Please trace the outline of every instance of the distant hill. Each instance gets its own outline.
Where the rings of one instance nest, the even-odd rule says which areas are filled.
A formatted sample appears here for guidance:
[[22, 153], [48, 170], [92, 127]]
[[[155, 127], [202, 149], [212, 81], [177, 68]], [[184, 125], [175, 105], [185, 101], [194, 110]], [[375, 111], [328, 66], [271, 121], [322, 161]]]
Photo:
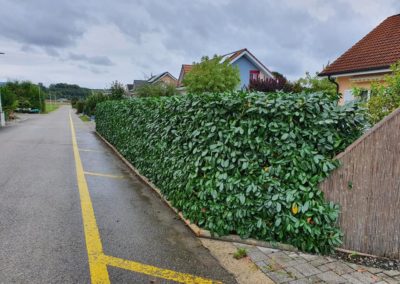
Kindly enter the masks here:
[[82, 99], [90, 95], [92, 91], [91, 89], [87, 88], [80, 87], [79, 85], [73, 84], [62, 83], [58, 83], [56, 84], [52, 84], [48, 87], [47, 91], [49, 95], [54, 95], [58, 98], [63, 98], [70, 99], [75, 98]]

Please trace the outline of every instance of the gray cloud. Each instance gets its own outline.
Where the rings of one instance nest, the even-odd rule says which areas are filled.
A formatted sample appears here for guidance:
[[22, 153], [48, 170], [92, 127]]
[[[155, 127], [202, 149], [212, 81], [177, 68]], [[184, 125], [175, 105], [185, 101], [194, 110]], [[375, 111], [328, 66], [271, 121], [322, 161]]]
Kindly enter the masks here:
[[106, 66], [110, 66], [114, 65], [112, 61], [106, 56], [88, 56], [84, 54], [69, 53], [68, 59], [76, 61], [83, 61], [89, 63], [89, 64]]
[[87, 14], [73, 1], [45, 1], [41, 0], [35, 1], [14, 1], [0, 0], [0, 24], [2, 36], [10, 38], [20, 42], [26, 44], [48, 47], [63, 47], [72, 45], [77, 40], [81, 37], [85, 29], [85, 27], [83, 19], [87, 19]]
[[49, 46], [45, 47], [44, 49], [47, 55], [48, 54], [50, 56], [57, 57], [61, 56], [60, 55], [56, 48]]
[[[0, 48], [9, 48], [7, 55], [16, 48], [24, 53], [17, 74], [25, 72], [24, 77], [40, 80], [38, 72], [34, 72], [33, 65], [49, 72], [46, 78], [48, 82], [63, 79], [100, 88], [115, 79], [126, 81], [142, 78], [144, 74], [157, 73], [168, 70], [177, 76], [181, 64], [199, 60], [202, 55], [224, 54], [245, 47], [252, 51], [267, 67], [280, 72], [293, 79], [303, 75], [307, 71], [319, 71], [328, 61], [332, 61], [387, 17], [400, 12], [400, 2], [396, 0], [334, 0], [330, 1], [316, 0], [250, 0], [245, 3], [240, 0], [198, 0], [194, 1], [174, 0], [167, 1], [147, 0], [122, 0], [117, 2], [104, 0], [70, 1], [39, 0], [35, 1], [0, 0]], [[107, 72], [95, 67], [107, 66]], [[4, 58], [8, 63], [12, 67], [12, 59]], [[91, 67], [81, 68], [85, 63]], [[14, 76], [10, 73], [3, 76]]]

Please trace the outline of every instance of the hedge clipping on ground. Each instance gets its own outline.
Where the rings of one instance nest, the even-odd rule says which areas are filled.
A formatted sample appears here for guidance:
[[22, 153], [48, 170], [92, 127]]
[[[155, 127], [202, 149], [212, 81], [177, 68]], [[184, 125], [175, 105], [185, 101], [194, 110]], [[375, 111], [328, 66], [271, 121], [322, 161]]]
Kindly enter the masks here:
[[337, 102], [322, 94], [248, 93], [234, 93], [212, 94], [137, 99], [104, 102], [97, 106], [96, 121], [97, 131], [109, 141], [143, 174], [159, 187], [168, 200], [183, 213], [186, 218], [218, 235], [234, 233], [244, 238], [253, 237], [261, 240], [286, 242], [306, 251], [325, 253], [341, 243], [341, 232], [336, 226], [339, 210], [338, 206], [325, 201], [322, 193], [317, 186], [338, 164], [331, 159], [362, 134], [364, 123], [363, 115], [356, 105], [337, 106]]

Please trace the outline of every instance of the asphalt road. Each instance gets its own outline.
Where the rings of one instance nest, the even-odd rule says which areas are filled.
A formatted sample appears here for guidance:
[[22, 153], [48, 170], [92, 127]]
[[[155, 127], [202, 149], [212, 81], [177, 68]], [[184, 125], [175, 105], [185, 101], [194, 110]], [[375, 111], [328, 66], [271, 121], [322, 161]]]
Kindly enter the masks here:
[[35, 115], [23, 122], [0, 130], [0, 283], [90, 283], [95, 270], [89, 269], [88, 247], [87, 240], [91, 240], [90, 229], [83, 229], [88, 219], [83, 218], [85, 208], [93, 208], [95, 220], [102, 246], [102, 255], [129, 262], [132, 268], [128, 270], [105, 262], [106, 272], [111, 283], [176, 283], [171, 280], [166, 280], [164, 276], [177, 272], [228, 283], [236, 283], [233, 277], [227, 272], [220, 265], [176, 216], [150, 189], [129, 173], [125, 165], [96, 136], [88, 125], [72, 113], [72, 120], [76, 135], [77, 146], [91, 203], [82, 202], [81, 183], [78, 187], [76, 157], [74, 157], [70, 120], [70, 108], [66, 106], [48, 115]]

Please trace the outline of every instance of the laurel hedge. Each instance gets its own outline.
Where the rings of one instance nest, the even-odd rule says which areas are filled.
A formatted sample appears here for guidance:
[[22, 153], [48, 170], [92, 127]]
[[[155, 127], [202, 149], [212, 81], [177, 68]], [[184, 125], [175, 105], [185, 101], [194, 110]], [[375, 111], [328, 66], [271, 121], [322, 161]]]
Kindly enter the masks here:
[[356, 104], [340, 106], [335, 101], [321, 93], [312, 94], [258, 93], [233, 92], [228, 93], [149, 98], [139, 98], [122, 101], [109, 101], [99, 104], [96, 111], [96, 130], [116, 147], [138, 170], [160, 188], [165, 197], [191, 221], [217, 235], [237, 234], [244, 238], [253, 237], [261, 240], [282, 242], [291, 244], [305, 251], [326, 253], [341, 243], [341, 232], [336, 226], [339, 210], [338, 206], [325, 200], [322, 192], [318, 188], [318, 184], [339, 164], [332, 158], [362, 134], [364, 127], [364, 115]]

